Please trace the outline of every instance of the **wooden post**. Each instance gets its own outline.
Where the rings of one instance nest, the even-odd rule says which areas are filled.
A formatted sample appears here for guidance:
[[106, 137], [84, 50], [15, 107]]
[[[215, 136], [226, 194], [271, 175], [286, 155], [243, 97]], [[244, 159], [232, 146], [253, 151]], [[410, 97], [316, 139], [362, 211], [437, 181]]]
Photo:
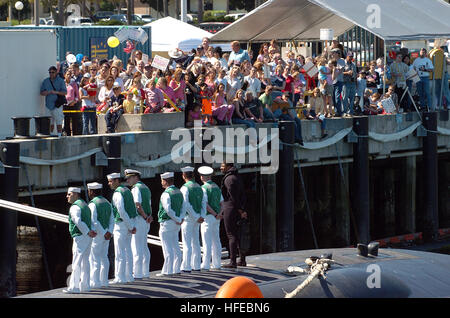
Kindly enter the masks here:
[[[0, 297], [11, 297], [16, 296], [16, 262], [17, 256], [16, 252], [17, 234], [17, 212], [4, 208], [0, 208]], [[0, 198], [8, 201], [17, 202], [18, 196], [19, 161], [20, 149], [20, 143], [8, 142], [2, 142], [0, 145], [0, 158], [4, 166], [4, 174], [0, 174]]]
[[262, 218], [261, 224], [262, 234], [260, 238], [262, 242], [262, 248], [261, 253], [272, 253], [276, 251], [276, 243], [277, 205], [276, 195], [277, 191], [276, 178], [276, 174], [260, 174], [262, 186], [262, 193], [261, 208]]
[[399, 215], [397, 229], [398, 234], [408, 233], [415, 233], [416, 229], [415, 223], [416, 215], [416, 178], [417, 174], [416, 169], [416, 156], [409, 156], [402, 160], [402, 165], [400, 174], [401, 178], [399, 193], [399, 206], [398, 204]]
[[423, 114], [422, 121], [423, 125], [427, 131], [425, 137], [423, 137], [423, 176], [425, 200], [425, 211], [423, 237], [425, 242], [430, 242], [436, 240], [438, 233], [438, 176], [437, 153], [437, 112], [425, 112]]
[[439, 161], [439, 220], [439, 224], [441, 228], [450, 228], [450, 190], [449, 192], [450, 186], [450, 161], [443, 159]]
[[279, 135], [281, 147], [279, 154], [279, 166], [277, 182], [278, 198], [279, 205], [277, 223], [277, 251], [290, 251], [294, 249], [294, 176], [294, 150], [293, 146], [294, 142], [294, 121], [281, 121], [279, 124]]
[[382, 211], [377, 211], [382, 213], [377, 213], [382, 219], [379, 225], [382, 225], [382, 229], [378, 229], [378, 233], [383, 233], [383, 237], [389, 237], [395, 235], [395, 223], [396, 219], [395, 202], [395, 169], [388, 167], [383, 170], [381, 196], [382, 194], [381, 205]]
[[369, 169], [368, 146], [368, 116], [362, 116], [353, 118], [353, 130], [358, 136], [358, 141], [353, 144], [353, 186], [354, 192], [353, 199], [354, 207], [353, 211], [355, 214], [357, 231], [359, 238], [359, 243], [368, 244], [370, 240], [370, 228], [369, 199]]
[[340, 168], [338, 165], [335, 165], [333, 170], [334, 195], [333, 203], [335, 214], [335, 220], [336, 226], [334, 235], [336, 242], [335, 242], [337, 247], [345, 247], [349, 246], [351, 241], [350, 238], [351, 231], [350, 230], [350, 212], [351, 214], [350, 204], [348, 196], [349, 191], [348, 187], [349, 171], [349, 164], [343, 162], [342, 167], [342, 172], [345, 179], [345, 183], [342, 179]]
[[[121, 136], [107, 136], [103, 138], [103, 148], [108, 161], [107, 167], [104, 167], [103, 172], [102, 185], [103, 183], [103, 193], [104, 197], [111, 201], [113, 192], [108, 185], [107, 175], [114, 172], [118, 172], [121, 173]], [[108, 251], [108, 257], [110, 262], [109, 277], [113, 276], [114, 272], [115, 259], [114, 246], [114, 240], [111, 238]]]

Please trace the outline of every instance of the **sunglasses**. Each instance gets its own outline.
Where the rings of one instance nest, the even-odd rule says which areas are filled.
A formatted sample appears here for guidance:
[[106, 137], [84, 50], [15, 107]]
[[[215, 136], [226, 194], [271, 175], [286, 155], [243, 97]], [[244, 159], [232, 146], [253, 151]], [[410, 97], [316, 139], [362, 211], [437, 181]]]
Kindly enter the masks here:
[[57, 72], [55, 71], [49, 71], [49, 74], [53, 74]]

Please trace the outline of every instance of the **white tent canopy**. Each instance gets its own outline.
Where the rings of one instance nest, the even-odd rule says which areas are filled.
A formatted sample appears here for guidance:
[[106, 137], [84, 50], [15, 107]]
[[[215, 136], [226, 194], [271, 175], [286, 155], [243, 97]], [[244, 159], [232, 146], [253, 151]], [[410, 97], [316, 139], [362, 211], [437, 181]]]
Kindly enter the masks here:
[[[152, 51], [157, 52], [166, 52], [171, 49], [178, 48], [184, 51], [189, 51], [196, 48], [201, 44], [204, 37], [210, 38], [212, 34], [202, 29], [168, 16], [164, 18], [160, 19], [145, 25], [147, 26], [151, 26], [151, 31]], [[229, 51], [232, 49], [227, 45], [220, 45], [224, 51]]]
[[359, 26], [385, 40], [415, 40], [433, 38], [450, 38], [450, 5], [442, 0], [341, 0], [269, 0], [242, 18], [212, 36], [210, 41], [219, 42], [226, 42], [234, 40], [245, 42], [264, 42], [276, 39], [281, 41], [298, 40], [320, 40], [320, 28], [333, 28], [335, 36], [341, 35], [355, 25]]

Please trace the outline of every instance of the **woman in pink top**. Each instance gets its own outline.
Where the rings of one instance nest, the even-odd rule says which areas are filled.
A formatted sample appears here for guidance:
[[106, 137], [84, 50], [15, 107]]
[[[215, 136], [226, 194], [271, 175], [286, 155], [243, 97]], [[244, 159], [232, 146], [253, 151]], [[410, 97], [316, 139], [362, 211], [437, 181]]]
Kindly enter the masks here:
[[185, 90], [186, 88], [186, 84], [183, 78], [183, 74], [181, 69], [177, 69], [173, 75], [172, 79], [169, 84], [169, 85], [173, 90], [175, 94], [176, 104], [180, 106], [181, 105], [185, 106], [186, 100]]
[[[176, 102], [176, 98], [174, 90], [169, 86], [167, 84], [167, 79], [164, 77], [162, 77], [158, 79], [157, 86], [166, 96], [164, 96], [166, 100], [166, 104], [165, 106], [169, 106], [168, 104], [170, 104], [167, 99], [168, 98], [174, 103]], [[170, 108], [172, 108], [171, 105]]]
[[147, 88], [145, 88], [146, 102], [147, 107], [145, 111], [145, 113], [157, 113], [161, 112], [165, 102], [164, 97], [161, 90], [157, 88], [154, 80], [153, 77], [147, 84]]
[[[68, 71], [65, 75], [65, 81], [67, 92], [66, 96], [67, 104], [63, 106], [63, 110], [67, 111], [68, 110], [77, 110], [77, 106], [79, 99], [79, 92], [77, 83], [72, 79], [72, 72]], [[68, 136], [78, 134], [76, 127], [81, 120], [81, 114], [75, 113], [64, 113], [64, 131]]]
[[234, 111], [234, 106], [233, 104], [229, 105], [226, 104], [225, 96], [226, 96], [225, 90], [225, 86], [223, 83], [219, 83], [219, 84], [215, 93], [214, 94], [213, 112], [212, 113], [214, 118], [220, 122], [231, 123], [231, 119]]

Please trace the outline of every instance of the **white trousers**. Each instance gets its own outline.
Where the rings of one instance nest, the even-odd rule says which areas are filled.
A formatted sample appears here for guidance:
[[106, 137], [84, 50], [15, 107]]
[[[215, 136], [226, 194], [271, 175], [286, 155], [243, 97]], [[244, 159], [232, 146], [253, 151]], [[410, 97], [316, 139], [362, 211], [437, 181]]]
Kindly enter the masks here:
[[180, 226], [176, 224], [173, 220], [170, 220], [160, 223], [159, 235], [162, 245], [163, 254], [164, 258], [164, 263], [162, 268], [161, 273], [169, 275], [172, 274], [180, 273], [180, 267], [182, 256], [181, 250], [179, 246], [179, 242], [178, 238], [179, 236]]
[[138, 278], [149, 277], [150, 257], [150, 252], [148, 246], [147, 239], [147, 235], [150, 229], [150, 224], [145, 221], [141, 216], [137, 216], [136, 221], [136, 234], [132, 235], [131, 248], [133, 256], [133, 270], [134, 278]]
[[114, 237], [115, 264], [115, 277], [114, 281], [119, 283], [132, 282], [134, 279], [132, 273], [133, 267], [131, 245], [131, 241], [132, 235], [127, 228], [123, 222], [114, 224], [114, 229], [113, 233]]
[[108, 256], [108, 252], [110, 240], [105, 240], [104, 236], [97, 235], [92, 241], [90, 260], [90, 284], [92, 288], [95, 288], [108, 286], [108, 276], [110, 264]]
[[71, 291], [75, 291], [86, 292], [90, 290], [90, 271], [89, 258], [92, 238], [87, 235], [81, 235], [73, 238], [72, 252], [73, 256], [72, 261], [72, 272], [70, 277], [68, 289], [67, 290]]
[[221, 266], [221, 252], [222, 248], [220, 238], [220, 220], [218, 220], [212, 215], [210, 214], [205, 217], [205, 221], [201, 225], [200, 230], [202, 238], [203, 256], [201, 267], [203, 269], [209, 270], [211, 265], [213, 269], [219, 269]]
[[181, 270], [187, 271], [196, 270], [200, 270], [201, 262], [200, 236], [199, 229], [200, 231], [200, 223], [190, 220], [187, 217], [181, 225], [182, 238], [183, 246], [183, 260], [181, 266]]

